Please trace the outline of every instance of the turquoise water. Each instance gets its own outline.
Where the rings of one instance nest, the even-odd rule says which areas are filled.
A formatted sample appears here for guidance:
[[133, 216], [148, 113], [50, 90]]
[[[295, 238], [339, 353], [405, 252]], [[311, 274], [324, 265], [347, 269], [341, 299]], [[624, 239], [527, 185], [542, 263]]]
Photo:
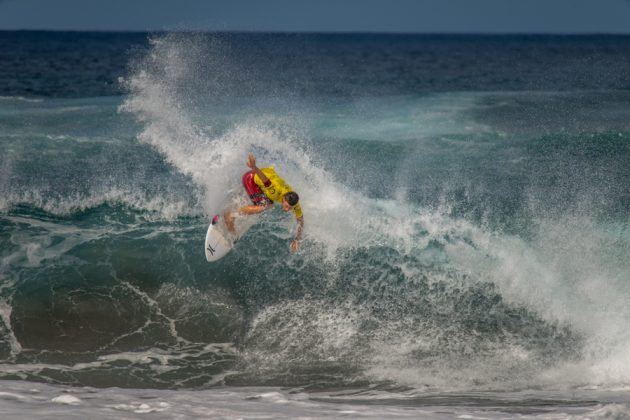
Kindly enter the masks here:
[[[1, 33], [3, 51], [16, 58], [0, 72], [4, 85], [0, 99], [0, 376], [16, 395], [31, 398], [18, 381], [43, 382], [58, 388], [41, 388], [50, 399], [66, 385], [98, 388], [105, 402], [109, 387], [176, 390], [162, 395], [169, 408], [180, 391], [191, 397], [209, 389], [236, 393], [235, 407], [245, 410], [253, 387], [272, 386], [271, 400], [294, 401], [278, 386], [309, 392], [297, 398], [322, 402], [311, 412], [276, 410], [277, 415], [343, 416], [327, 412], [326, 392], [360, 392], [359, 405], [381, 404], [383, 417], [403, 416], [384, 401], [403, 398], [407, 407], [433, 407], [441, 397], [447, 407], [473, 407], [488, 399], [491, 413], [512, 412], [536, 416], [544, 405], [556, 413], [614, 412], [626, 416], [627, 401], [613, 393], [628, 386], [630, 236], [628, 218], [630, 203], [630, 84], [626, 70], [630, 43], [627, 37], [455, 37], [322, 35], [84, 34]], [[307, 233], [299, 255], [287, 250], [295, 227], [291, 217], [276, 209], [261, 216], [228, 256], [213, 265], [204, 261], [203, 238], [211, 215], [246, 200], [240, 182], [248, 153], [255, 153], [261, 165], [272, 165], [301, 194]], [[167, 406], [150, 406], [167, 415]]]

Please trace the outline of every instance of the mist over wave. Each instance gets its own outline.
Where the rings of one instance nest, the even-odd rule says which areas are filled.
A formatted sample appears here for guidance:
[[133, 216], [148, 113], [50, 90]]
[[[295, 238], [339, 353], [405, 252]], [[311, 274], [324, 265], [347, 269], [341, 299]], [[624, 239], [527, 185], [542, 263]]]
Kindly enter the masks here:
[[[298, 65], [284, 47], [303, 52], [307, 64], [327, 59], [333, 70], [358, 53], [343, 42], [340, 53], [324, 41], [281, 39], [252, 46], [225, 35], [168, 34], [152, 36], [146, 50], [137, 52], [120, 84], [128, 95], [120, 99], [19, 101], [19, 113], [7, 119], [0, 169], [1, 254], [0, 293], [2, 378], [82, 385], [173, 388], [230, 385], [281, 385], [313, 387], [374, 386], [445, 390], [626, 386], [629, 382], [629, 243], [628, 220], [630, 161], [628, 120], [616, 110], [630, 101], [627, 91], [449, 91], [446, 78], [437, 93], [411, 89], [387, 91], [373, 87], [362, 92], [345, 72], [339, 93], [328, 82], [336, 76], [282, 70]], [[256, 154], [260, 166], [272, 165], [300, 193], [307, 232], [302, 252], [293, 256], [288, 249], [294, 222], [277, 208], [261, 216], [228, 256], [213, 265], [204, 262], [201, 245], [210, 216], [246, 201], [240, 182], [248, 152]], [[371, 42], [367, 44], [378, 76], [363, 81], [378, 85], [390, 67], [379, 60]], [[24, 119], [42, 116], [51, 120], [41, 126], [22, 127]], [[272, 69], [291, 77], [274, 80]]]
[[[616, 347], [622, 354], [628, 338], [622, 332], [629, 316], [617, 294], [627, 295], [623, 280], [628, 268], [624, 252], [610, 253], [619, 246], [628, 246], [623, 224], [595, 221], [596, 204], [573, 216], [571, 206], [557, 214], [557, 209], [536, 204], [539, 185], [525, 185], [522, 195], [508, 200], [527, 200], [530, 207], [519, 209], [526, 221], [526, 239], [503, 232], [512, 230], [483, 219], [466, 220], [473, 212], [485, 212], [491, 220], [505, 197], [496, 196], [488, 203], [478, 203], [475, 188], [497, 188], [502, 180], [480, 180], [491, 185], [472, 185], [458, 164], [442, 183], [418, 176], [416, 166], [426, 164], [426, 150], [448, 160], [448, 141], [472, 148], [457, 153], [483, 162], [485, 152], [502, 146], [496, 141], [508, 141], [513, 134], [465, 115], [467, 108], [477, 113], [479, 98], [469, 95], [393, 102], [392, 120], [401, 120], [407, 112], [423, 113], [423, 103], [431, 107], [423, 118], [405, 120], [407, 132], [365, 130], [366, 116], [346, 107], [338, 129], [317, 121], [313, 130], [312, 109], [298, 104], [289, 114], [269, 108], [234, 123], [217, 120], [211, 110], [205, 118], [224, 127], [217, 136], [194, 125], [200, 95], [190, 96], [191, 90], [213, 95], [213, 90], [204, 90], [209, 74], [215, 83], [230, 77], [231, 62], [193, 39], [170, 36], [153, 40], [153, 51], [142, 69], [128, 81], [132, 93], [122, 109], [135, 113], [146, 124], [140, 139], [158, 148], [172, 164], [202, 187], [208, 203], [225, 205], [225, 191], [239, 191], [238, 181], [247, 152], [256, 152], [260, 161], [271, 161], [302, 195], [307, 219], [309, 243], [296, 268], [286, 256], [268, 258], [264, 250], [240, 256], [250, 266], [271, 266], [268, 276], [285, 278], [288, 264], [293, 274], [274, 287], [259, 285], [262, 297], [255, 295], [254, 316], [243, 347], [245, 369], [255, 367], [254, 382], [270, 374], [270, 383], [294, 369], [298, 377], [322, 361], [333, 359], [331, 372], [340, 365], [363, 374], [366, 370], [377, 378], [415, 385], [426, 383], [448, 386], [494, 385], [496, 380], [526, 386], [548, 378], [557, 366], [586, 364], [588, 373], [576, 382], [624, 380], [617, 368], [607, 368]], [[439, 189], [432, 205], [416, 198], [410, 178]], [[289, 225], [266, 217], [257, 235], [283, 235], [277, 225]], [[333, 149], [343, 147], [345, 165], [335, 162], [319, 142]], [[268, 303], [268, 296], [284, 288], [292, 298]], [[461, 188], [473, 202], [458, 216]], [[376, 112], [379, 101], [363, 104], [360, 98], [354, 103]], [[255, 248], [280, 246], [257, 237]], [[249, 88], [255, 91], [256, 73], [247, 72]], [[498, 153], [515, 153], [514, 160], [533, 158], [508, 149]], [[355, 189], [335, 179], [340, 171]], [[597, 284], [615, 288], [613, 292], [597, 292]], [[567, 188], [581, 188], [569, 176]], [[395, 150], [389, 156], [378, 153], [380, 148]], [[563, 164], [593, 165], [574, 159]], [[334, 136], [340, 145], [333, 146], [325, 141]], [[559, 153], [557, 163], [573, 158]], [[582, 180], [594, 184], [597, 180], [590, 174]], [[482, 140], [470, 144], [469, 132]], [[602, 305], [610, 305], [611, 311], [600, 314]], [[378, 109], [378, 116], [387, 119], [387, 111]]]

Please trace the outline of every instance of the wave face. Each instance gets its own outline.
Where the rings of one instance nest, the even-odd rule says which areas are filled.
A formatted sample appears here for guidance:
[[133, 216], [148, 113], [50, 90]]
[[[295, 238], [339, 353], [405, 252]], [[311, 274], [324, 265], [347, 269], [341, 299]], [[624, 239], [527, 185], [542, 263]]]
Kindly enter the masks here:
[[[630, 232], [627, 227], [630, 204], [630, 121], [621, 110], [630, 106], [629, 77], [610, 64], [630, 47], [628, 39], [593, 38], [330, 36], [161, 34], [132, 49], [129, 38], [116, 38], [132, 51], [118, 85], [124, 96], [95, 96], [91, 82], [60, 95], [50, 85], [42, 96], [25, 96], [24, 80], [0, 99], [0, 377], [60, 384], [144, 388], [203, 388], [217, 384], [299, 386], [310, 388], [371, 387], [447, 390], [514, 390], [596, 386], [611, 388], [630, 384], [630, 283]], [[249, 152], [256, 154], [260, 165], [272, 165], [300, 193], [307, 231], [299, 255], [288, 252], [295, 222], [277, 208], [260, 216], [231, 253], [217, 263], [206, 264], [201, 247], [210, 216], [246, 201], [239, 181]], [[92, 44], [92, 55], [107, 57], [106, 51]], [[601, 60], [587, 58], [595, 49]]]

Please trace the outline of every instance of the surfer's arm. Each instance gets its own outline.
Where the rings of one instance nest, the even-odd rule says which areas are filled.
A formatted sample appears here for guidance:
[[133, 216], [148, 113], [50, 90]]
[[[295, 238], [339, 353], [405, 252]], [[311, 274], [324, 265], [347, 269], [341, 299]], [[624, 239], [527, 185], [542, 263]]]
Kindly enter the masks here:
[[247, 164], [247, 166], [251, 168], [263, 183], [263, 185], [267, 188], [271, 186], [271, 182], [268, 178], [256, 165], [256, 160], [254, 155], [253, 154], [249, 154]]
[[297, 223], [296, 235], [290, 246], [292, 252], [296, 252], [299, 251], [300, 246], [300, 242], [302, 235], [304, 224], [304, 220], [303, 216], [297, 219], [298, 225]]
[[295, 241], [297, 241], [301, 240], [304, 224], [304, 220], [303, 216], [297, 219], [298, 224], [297, 225], [297, 227]]

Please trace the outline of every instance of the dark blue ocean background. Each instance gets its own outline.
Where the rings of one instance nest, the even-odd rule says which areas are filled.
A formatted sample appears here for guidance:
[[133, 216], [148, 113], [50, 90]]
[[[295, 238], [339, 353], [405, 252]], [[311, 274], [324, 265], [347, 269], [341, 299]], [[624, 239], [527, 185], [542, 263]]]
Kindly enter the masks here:
[[[393, 407], [483, 407], [484, 415], [567, 413], [628, 416], [628, 401], [610, 394], [630, 387], [630, 36], [512, 36], [323, 34], [0, 32], [0, 387], [30, 399], [21, 382], [94, 390], [106, 402], [110, 389], [161, 390], [166, 406], [152, 406], [168, 418], [177, 393], [269, 386], [280, 394], [257, 394], [286, 404], [293, 392], [317, 393], [321, 406], [308, 413], [277, 408], [272, 417], [326, 416], [325, 403], [338, 402]], [[300, 254], [290, 254], [288, 246], [294, 231], [294, 221], [277, 208], [260, 216], [227, 257], [211, 265], [204, 260], [203, 241], [210, 216], [246, 200], [240, 183], [248, 153], [255, 153], [261, 166], [272, 165], [300, 193], [307, 229]], [[120, 404], [124, 411], [143, 410], [139, 404]], [[60, 402], [85, 408], [85, 398]], [[478, 415], [474, 409], [457, 409], [455, 414]], [[381, 417], [397, 417], [405, 413], [384, 411]]]

